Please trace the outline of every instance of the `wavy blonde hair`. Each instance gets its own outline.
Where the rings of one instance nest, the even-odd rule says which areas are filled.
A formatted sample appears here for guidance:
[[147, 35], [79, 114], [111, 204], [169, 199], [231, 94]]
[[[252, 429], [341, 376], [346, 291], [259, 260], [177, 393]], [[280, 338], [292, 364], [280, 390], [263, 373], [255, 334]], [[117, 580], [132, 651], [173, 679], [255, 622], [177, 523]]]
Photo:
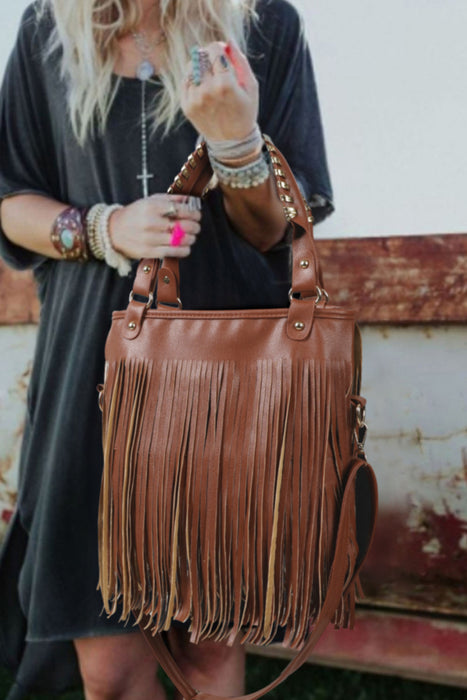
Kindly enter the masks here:
[[[142, 14], [137, 0], [38, 0], [39, 13], [51, 12], [54, 22], [54, 27], [47, 53], [61, 49], [61, 74], [68, 84], [68, 108], [73, 131], [81, 144], [98, 129], [103, 132], [120, 81], [113, 80], [115, 63], [118, 53], [118, 39], [139, 27]], [[256, 0], [159, 0], [161, 29], [166, 33], [165, 52], [165, 67], [159, 75], [163, 88], [154, 108], [154, 124], [166, 133], [176, 124], [180, 111], [180, 94], [191, 46], [234, 39], [244, 50], [246, 42], [246, 29], [251, 18], [255, 16]]]

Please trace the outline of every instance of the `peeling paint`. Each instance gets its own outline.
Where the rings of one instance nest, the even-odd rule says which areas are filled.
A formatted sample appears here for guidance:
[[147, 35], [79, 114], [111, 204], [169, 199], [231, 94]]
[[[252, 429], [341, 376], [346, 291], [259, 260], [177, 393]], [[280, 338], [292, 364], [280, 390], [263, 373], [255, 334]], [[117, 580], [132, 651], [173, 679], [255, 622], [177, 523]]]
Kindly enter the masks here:
[[8, 525], [8, 514], [12, 512], [16, 504], [19, 455], [24, 427], [24, 420], [26, 409], [27, 392], [31, 371], [33, 354], [36, 335], [36, 328], [32, 326], [21, 326], [19, 327], [0, 327], [0, 353], [2, 357], [2, 364], [0, 376], [0, 533], [0, 543], [3, 539]]
[[422, 551], [428, 554], [439, 555], [441, 551], [441, 544], [438, 538], [433, 538], [422, 546]]

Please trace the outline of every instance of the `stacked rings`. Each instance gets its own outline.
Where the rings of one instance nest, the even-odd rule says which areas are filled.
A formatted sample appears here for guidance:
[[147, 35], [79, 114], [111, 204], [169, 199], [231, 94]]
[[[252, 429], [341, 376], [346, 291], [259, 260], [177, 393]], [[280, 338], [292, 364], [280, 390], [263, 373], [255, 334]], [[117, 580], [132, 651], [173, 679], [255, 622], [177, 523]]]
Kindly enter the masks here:
[[201, 85], [201, 69], [200, 50], [198, 46], [195, 46], [191, 48], [190, 52], [192, 64], [192, 81], [195, 86]]

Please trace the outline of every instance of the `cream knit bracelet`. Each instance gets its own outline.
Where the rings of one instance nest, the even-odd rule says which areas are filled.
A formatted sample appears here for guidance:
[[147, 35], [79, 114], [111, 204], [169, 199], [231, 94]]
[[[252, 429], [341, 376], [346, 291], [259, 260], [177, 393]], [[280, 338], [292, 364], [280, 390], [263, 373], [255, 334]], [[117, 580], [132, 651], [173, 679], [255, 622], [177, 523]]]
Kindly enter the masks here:
[[99, 203], [89, 209], [86, 219], [89, 249], [94, 258], [100, 260], [104, 260], [110, 267], [115, 268], [120, 276], [127, 276], [131, 270], [131, 262], [127, 257], [115, 250], [110, 239], [109, 228], [109, 219], [113, 212], [123, 207], [119, 204], [108, 205], [104, 203]]
[[111, 214], [124, 207], [119, 204], [114, 204], [106, 207], [100, 215], [98, 223], [99, 227], [99, 236], [103, 242], [105, 254], [105, 261], [110, 267], [115, 268], [120, 276], [127, 276], [131, 270], [131, 262], [127, 257], [115, 250], [112, 244], [109, 233], [109, 221]]
[[221, 141], [206, 139], [206, 143], [210, 157], [216, 161], [235, 166], [251, 156], [254, 158], [258, 156], [262, 149], [264, 142], [259, 126], [256, 124], [251, 133], [241, 140], [225, 140]]

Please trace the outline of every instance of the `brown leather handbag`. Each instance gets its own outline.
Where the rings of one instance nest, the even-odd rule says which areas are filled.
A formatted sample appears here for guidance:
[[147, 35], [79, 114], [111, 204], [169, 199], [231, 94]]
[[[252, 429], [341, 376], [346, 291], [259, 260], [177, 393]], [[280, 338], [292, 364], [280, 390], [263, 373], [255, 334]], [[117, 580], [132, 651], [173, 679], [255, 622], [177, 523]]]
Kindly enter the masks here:
[[[267, 687], [243, 698], [256, 700], [284, 680], [306, 660], [329, 621], [340, 627], [353, 626], [355, 599], [361, 592], [358, 575], [372, 538], [377, 506], [376, 480], [363, 451], [365, 401], [360, 395], [361, 340], [352, 311], [331, 305], [323, 285], [313, 237], [311, 211], [303, 199], [288, 164], [270, 140], [266, 139], [284, 212], [293, 229], [293, 266], [289, 308], [209, 311], [183, 310], [179, 299], [178, 260], [141, 260], [127, 309], [114, 312], [106, 347], [106, 375], [102, 392], [104, 465], [99, 516], [100, 588], [107, 614], [134, 615], [159, 661], [185, 699], [218, 700], [191, 687], [172, 658], [163, 634], [176, 621], [188, 623], [193, 643], [206, 639], [267, 645], [280, 637], [283, 645], [300, 651], [280, 676]], [[202, 145], [190, 157], [168, 192], [202, 195], [212, 173]]]

